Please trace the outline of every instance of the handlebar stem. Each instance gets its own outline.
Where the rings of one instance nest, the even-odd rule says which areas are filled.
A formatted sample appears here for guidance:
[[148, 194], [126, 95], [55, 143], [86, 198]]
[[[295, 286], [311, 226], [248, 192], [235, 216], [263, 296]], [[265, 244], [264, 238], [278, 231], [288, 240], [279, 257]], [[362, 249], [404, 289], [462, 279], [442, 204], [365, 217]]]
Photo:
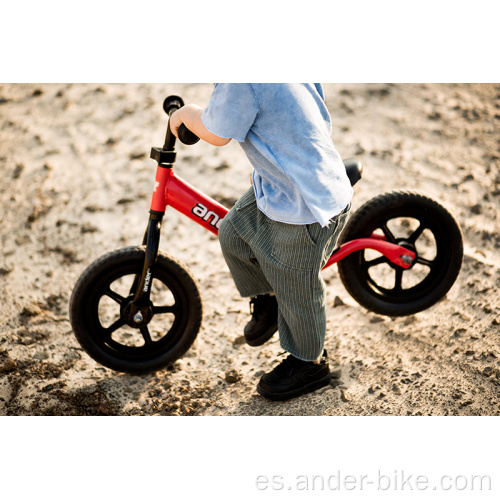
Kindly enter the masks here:
[[164, 144], [163, 149], [169, 151], [174, 151], [175, 147], [176, 138], [171, 131], [170, 126], [170, 118], [167, 126], [167, 130]]

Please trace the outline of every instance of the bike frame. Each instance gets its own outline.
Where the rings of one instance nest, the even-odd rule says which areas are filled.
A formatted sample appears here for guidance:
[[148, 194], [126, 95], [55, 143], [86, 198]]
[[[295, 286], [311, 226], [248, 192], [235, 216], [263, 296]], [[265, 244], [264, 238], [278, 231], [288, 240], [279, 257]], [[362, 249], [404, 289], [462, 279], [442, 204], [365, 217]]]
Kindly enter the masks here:
[[[159, 188], [153, 194], [151, 209], [155, 211], [162, 207], [170, 206], [216, 235], [221, 221], [228, 212], [228, 209], [216, 201], [177, 176], [172, 169], [167, 170], [159, 167], [157, 173], [155, 185]], [[414, 252], [399, 245], [388, 242], [383, 235], [373, 234], [368, 238], [357, 239], [345, 243], [335, 250], [325, 265], [324, 270], [354, 252], [365, 249], [371, 249], [380, 252], [393, 263], [405, 269], [409, 268], [415, 256]]]
[[[150, 302], [150, 290], [154, 265], [158, 254], [162, 219], [168, 205], [194, 221], [217, 236], [220, 223], [229, 210], [218, 202], [174, 174], [173, 167], [176, 157], [175, 146], [175, 139], [168, 126], [164, 148], [152, 148], [151, 155], [158, 163], [152, 197], [149, 223], [142, 242], [146, 247], [146, 256], [141, 277], [137, 275], [131, 290], [135, 294], [129, 313], [129, 318], [138, 323], [142, 321]], [[335, 250], [325, 265], [324, 270], [354, 252], [367, 249], [371, 249], [379, 252], [385, 256], [391, 263], [404, 269], [408, 269], [414, 261], [415, 253], [405, 247], [388, 242], [383, 235], [373, 234], [368, 238], [362, 238], [346, 242]]]

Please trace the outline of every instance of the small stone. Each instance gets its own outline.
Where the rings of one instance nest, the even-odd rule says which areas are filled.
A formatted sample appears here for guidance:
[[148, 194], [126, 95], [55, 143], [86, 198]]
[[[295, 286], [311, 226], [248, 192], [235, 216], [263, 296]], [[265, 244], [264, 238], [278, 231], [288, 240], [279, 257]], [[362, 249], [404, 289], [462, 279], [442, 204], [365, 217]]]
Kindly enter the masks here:
[[22, 164], [18, 164], [15, 168], [13, 174], [13, 179], [18, 179], [21, 175], [24, 169], [24, 165]]
[[335, 296], [333, 303], [333, 307], [337, 307], [344, 306], [345, 304], [339, 296]]
[[132, 160], [137, 160], [144, 159], [146, 156], [147, 155], [143, 152], [134, 152], [129, 155], [129, 159]]
[[0, 267], [0, 276], [3, 276], [12, 272], [13, 268], [9, 266], [10, 267]]
[[379, 316], [375, 316], [370, 319], [370, 323], [372, 323], [372, 324], [384, 322], [385, 320], [384, 318]]
[[1, 362], [0, 363], [0, 373], [4, 373], [12, 371], [17, 369], [17, 363], [13, 360], [9, 358], [8, 358]]
[[233, 340], [233, 346], [238, 346], [246, 343], [246, 339], [244, 335], [242, 335]]
[[495, 371], [493, 367], [488, 367], [490, 366], [483, 368], [482, 374], [487, 377], [494, 375]]
[[[366, 150], [365, 149], [361, 144], [357, 143], [355, 146], [355, 152], [354, 150], [355, 155], [360, 155], [364, 154]], [[352, 110], [351, 111], [352, 113]]]
[[38, 304], [33, 303], [28, 305], [24, 307], [21, 313], [22, 316], [25, 316], [32, 317], [40, 315], [43, 311], [41, 309]]
[[410, 316], [405, 320], [404, 325], [407, 326], [417, 321], [415, 316]]
[[82, 234], [87, 233], [91, 233], [99, 231], [97, 230], [99, 229], [95, 226], [89, 223], [84, 223], [81, 227], [80, 229]]
[[215, 170], [219, 171], [224, 170], [230, 168], [230, 164], [226, 161], [224, 159], [216, 168], [215, 166]]
[[341, 390], [341, 394], [340, 396], [342, 401], [345, 402], [350, 402], [352, 399], [349, 393], [348, 394], [345, 390]]
[[241, 375], [238, 371], [233, 369], [234, 370], [229, 371], [225, 373], [225, 381], [229, 383], [235, 383], [241, 380]]
[[34, 354], [33, 357], [33, 359], [42, 360], [46, 360], [49, 358], [49, 354], [44, 350]]
[[462, 336], [466, 331], [466, 329], [462, 328], [460, 328], [455, 330], [452, 336], [458, 338]]
[[123, 197], [125, 198], [120, 198], [117, 202], [117, 204], [121, 205], [133, 203], [135, 200], [131, 198]]
[[342, 374], [342, 370], [340, 369], [338, 369], [331, 372], [331, 378], [334, 379], [340, 379]]
[[472, 356], [476, 353], [475, 352], [474, 350], [467, 350], [466, 352], [465, 350], [465, 355], [468, 356]]
[[82, 358], [81, 354], [78, 352], [74, 350], [70, 350], [63, 355], [63, 359], [68, 360], [77, 360]]
[[481, 214], [482, 212], [482, 208], [480, 204], [476, 204], [470, 208], [472, 213], [475, 214]]
[[381, 389], [381, 387], [377, 385], [376, 386], [372, 386], [368, 389], [368, 393], [370, 394], [374, 394], [377, 391]]
[[402, 391], [398, 384], [394, 383], [392, 387], [392, 390], [395, 394], [400, 395], [402, 394]]

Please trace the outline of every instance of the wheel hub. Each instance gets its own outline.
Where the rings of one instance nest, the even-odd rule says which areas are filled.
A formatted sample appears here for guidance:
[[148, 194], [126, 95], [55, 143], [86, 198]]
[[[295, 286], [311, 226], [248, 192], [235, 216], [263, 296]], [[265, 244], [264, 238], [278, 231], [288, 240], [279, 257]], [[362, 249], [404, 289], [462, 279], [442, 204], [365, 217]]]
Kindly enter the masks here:
[[133, 304], [133, 300], [129, 300], [122, 309], [121, 314], [127, 325], [133, 328], [139, 329], [149, 324], [153, 317], [153, 313], [151, 301], [147, 306], [138, 308]]
[[[396, 244], [414, 253], [416, 255], [415, 256], [412, 261], [411, 259], [408, 255], [402, 256], [403, 261], [407, 264], [411, 264], [406, 270], [410, 269], [415, 265], [418, 256], [416, 248], [414, 244], [406, 240], [402, 239], [396, 241]], [[395, 266], [398, 267], [400, 266]]]

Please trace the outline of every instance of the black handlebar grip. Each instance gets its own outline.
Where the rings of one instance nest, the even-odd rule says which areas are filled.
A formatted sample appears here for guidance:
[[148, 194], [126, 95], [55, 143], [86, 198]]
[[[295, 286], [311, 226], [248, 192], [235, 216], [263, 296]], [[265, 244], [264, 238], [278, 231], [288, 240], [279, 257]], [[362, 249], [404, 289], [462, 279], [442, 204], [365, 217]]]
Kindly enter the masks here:
[[184, 103], [181, 97], [175, 95], [171, 95], [165, 99], [163, 104], [163, 108], [166, 114], [169, 115], [178, 109], [184, 106]]
[[196, 144], [200, 139], [199, 137], [192, 132], [183, 124], [182, 123], [178, 129], [178, 137], [179, 139], [183, 144], [190, 145]]

